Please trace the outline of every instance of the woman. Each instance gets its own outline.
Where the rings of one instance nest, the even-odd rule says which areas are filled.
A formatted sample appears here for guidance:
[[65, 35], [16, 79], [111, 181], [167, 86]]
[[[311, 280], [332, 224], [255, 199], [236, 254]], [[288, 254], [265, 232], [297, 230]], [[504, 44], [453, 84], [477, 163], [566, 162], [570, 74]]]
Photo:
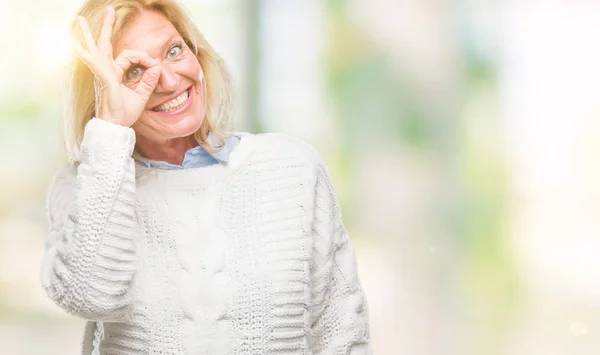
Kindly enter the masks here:
[[82, 8], [73, 27], [79, 42], [70, 80], [70, 112], [66, 121], [66, 142], [73, 161], [58, 172], [48, 191], [48, 216], [50, 232], [42, 269], [42, 284], [51, 300], [67, 311], [88, 320], [83, 345], [83, 354], [129, 355], [140, 354], [369, 354], [370, 350], [367, 306], [356, 270], [353, 248], [343, 226], [339, 206], [326, 164], [309, 145], [288, 135], [274, 134], [226, 133], [226, 123], [231, 115], [231, 84], [221, 60], [176, 2], [165, 0], [89, 0]]

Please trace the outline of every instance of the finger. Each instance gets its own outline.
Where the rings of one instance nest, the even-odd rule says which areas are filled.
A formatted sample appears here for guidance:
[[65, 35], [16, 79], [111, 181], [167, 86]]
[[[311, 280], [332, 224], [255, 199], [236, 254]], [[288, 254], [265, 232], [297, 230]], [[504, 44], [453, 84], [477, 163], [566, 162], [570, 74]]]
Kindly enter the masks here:
[[99, 38], [98, 43], [98, 47], [103, 54], [111, 59], [113, 54], [112, 51], [112, 45], [111, 41], [112, 31], [114, 25], [115, 17], [115, 10], [111, 6], [107, 7], [101, 32]]
[[152, 58], [144, 52], [128, 50], [124, 50], [119, 57], [115, 60], [114, 64], [116, 68], [115, 71], [117, 74], [118, 80], [128, 86], [137, 85], [143, 76], [143, 72], [131, 75], [130, 77], [129, 72], [134, 67], [138, 67], [145, 71], [146, 69], [151, 68], [157, 65], [157, 61]]
[[95, 60], [94, 56], [86, 50], [79, 44], [75, 42], [72, 42], [72, 46], [73, 46], [78, 56], [90, 70], [94, 75], [97, 79], [104, 83], [110, 83], [109, 77], [102, 71], [102, 69], [97, 66]]
[[93, 60], [93, 58], [91, 54], [87, 51], [78, 43], [72, 40], [71, 44], [73, 48], [74, 48], [76, 53], [85, 63], [89, 65]]
[[93, 56], [78, 43], [72, 41], [72, 45], [75, 50], [77, 55], [92, 72], [95, 76], [98, 76], [98, 71], [99, 71], [96, 65], [95, 65]]
[[132, 66], [137, 64], [142, 66], [148, 68], [155, 66], [157, 62], [147, 54], [143, 52], [137, 51], [128, 50], [124, 50], [115, 60], [115, 64], [125, 71]]
[[139, 65], [145, 68], [151, 67], [157, 64], [156, 61], [144, 52], [140, 51], [128, 50], [127, 49], [122, 51], [119, 55], [113, 62], [114, 71], [117, 75], [119, 82], [124, 82], [124, 75], [131, 67], [135, 65]]
[[115, 62], [127, 62], [130, 58], [134, 60], [138, 61], [143, 58], [153, 62], [150, 66], [156, 65], [156, 61], [146, 53], [145, 52], [125, 49], [115, 58]]
[[147, 100], [150, 96], [154, 90], [157, 85], [161, 75], [162, 69], [160, 66], [154, 66], [144, 72], [142, 78], [138, 84], [134, 89], [134, 90], [142, 99]]
[[83, 37], [84, 42], [87, 50], [91, 53], [93, 54], [98, 51], [97, 50], [94, 39], [92, 35], [88, 24], [85, 18], [81, 16], [77, 16], [77, 23], [80, 31]]
[[139, 57], [135, 56], [131, 56], [133, 57], [124, 58], [120, 60], [115, 62], [117, 65], [125, 71], [131, 67], [132, 66], [136, 65], [140, 65], [144, 67], [145, 68], [149, 68], [154, 66], [157, 64], [155, 60], [151, 58], [142, 56]]

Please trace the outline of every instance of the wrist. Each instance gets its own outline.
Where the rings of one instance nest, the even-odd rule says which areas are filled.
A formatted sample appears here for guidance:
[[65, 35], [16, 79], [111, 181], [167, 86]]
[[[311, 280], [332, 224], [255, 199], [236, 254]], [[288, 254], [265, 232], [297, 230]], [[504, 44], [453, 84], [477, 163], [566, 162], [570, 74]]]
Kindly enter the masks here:
[[112, 123], [118, 125], [126, 127], [130, 127], [130, 124], [127, 123], [127, 120], [122, 117], [108, 114], [106, 111], [101, 110], [98, 112], [98, 116], [95, 116], [98, 118], [104, 121]]
[[86, 150], [103, 150], [120, 151], [125, 149], [130, 157], [135, 143], [135, 132], [129, 127], [125, 127], [102, 118], [97, 117], [93, 118], [86, 124], [82, 144], [82, 149], [84, 146]]
[[129, 123], [128, 125], [124, 119], [109, 117], [105, 119], [103, 119], [114, 124], [129, 128], [130, 127]]

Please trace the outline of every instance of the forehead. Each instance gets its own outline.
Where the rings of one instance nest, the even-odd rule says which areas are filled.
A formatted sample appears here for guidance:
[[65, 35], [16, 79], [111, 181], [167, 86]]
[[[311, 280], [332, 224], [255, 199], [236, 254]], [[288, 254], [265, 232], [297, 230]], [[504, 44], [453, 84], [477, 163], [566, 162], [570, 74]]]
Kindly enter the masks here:
[[174, 26], [169, 22], [165, 16], [160, 13], [152, 11], [145, 11], [131, 20], [124, 27], [114, 43], [114, 52], [117, 56], [122, 50], [127, 49], [141, 51], [145, 52], [152, 57], [159, 56], [161, 50], [164, 44], [171, 39], [179, 35]]

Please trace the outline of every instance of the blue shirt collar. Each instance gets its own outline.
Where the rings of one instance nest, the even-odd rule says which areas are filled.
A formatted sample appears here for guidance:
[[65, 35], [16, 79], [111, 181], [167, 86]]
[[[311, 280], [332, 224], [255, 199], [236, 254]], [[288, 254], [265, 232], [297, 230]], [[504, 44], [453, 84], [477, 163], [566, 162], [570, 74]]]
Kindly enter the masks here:
[[[192, 168], [197, 168], [215, 165], [220, 163], [226, 165], [229, 161], [230, 155], [235, 148], [239, 143], [240, 139], [239, 135], [233, 134], [225, 139], [224, 144], [222, 148], [212, 153], [210, 153], [200, 146], [197, 146], [189, 150], [185, 153], [182, 165], [177, 165], [166, 162], [147, 159], [140, 157], [136, 157], [136, 172], [142, 172], [148, 169], [153, 168], [168, 170], [178, 170]], [[215, 137], [210, 133], [207, 138], [208, 142], [212, 145], [216, 145], [217, 142]]]

